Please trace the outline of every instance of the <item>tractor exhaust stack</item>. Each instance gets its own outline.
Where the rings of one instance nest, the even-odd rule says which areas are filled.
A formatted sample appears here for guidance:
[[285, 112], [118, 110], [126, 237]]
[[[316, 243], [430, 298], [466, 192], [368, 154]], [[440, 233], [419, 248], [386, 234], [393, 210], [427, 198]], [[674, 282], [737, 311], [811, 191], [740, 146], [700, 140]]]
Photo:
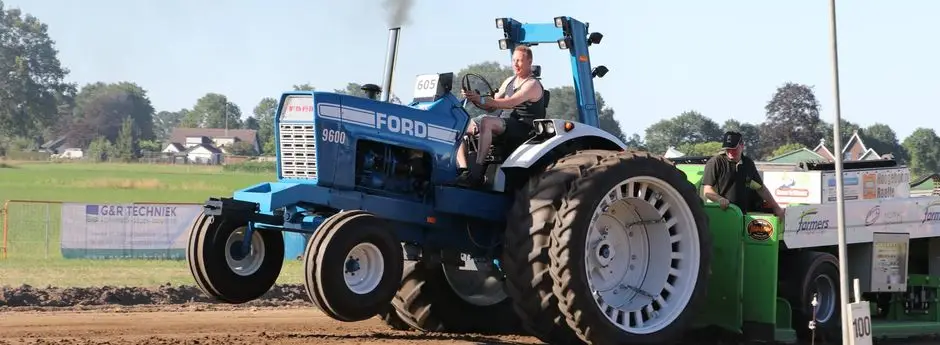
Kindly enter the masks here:
[[399, 40], [400, 27], [396, 27], [389, 30], [389, 35], [385, 68], [384, 79], [381, 91], [381, 101], [386, 102], [390, 101], [391, 90], [392, 86], [393, 74], [397, 58], [397, 51]]

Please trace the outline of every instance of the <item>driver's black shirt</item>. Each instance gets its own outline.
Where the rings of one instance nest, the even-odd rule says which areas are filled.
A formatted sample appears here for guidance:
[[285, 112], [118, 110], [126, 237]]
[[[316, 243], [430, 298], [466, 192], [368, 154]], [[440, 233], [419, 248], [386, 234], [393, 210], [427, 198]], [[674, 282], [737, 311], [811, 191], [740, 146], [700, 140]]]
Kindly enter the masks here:
[[[524, 101], [511, 109], [507, 109], [502, 112], [501, 117], [514, 119], [523, 122], [531, 127], [534, 119], [544, 119], [546, 116], [545, 102], [544, 96], [536, 101]], [[511, 97], [518, 88], [514, 85], [516, 78], [514, 75], [507, 85], [504, 95], [505, 99]], [[542, 85], [538, 79], [531, 78], [524, 81], [519, 87], [530, 81], [538, 83], [540, 90], [543, 90]]]
[[706, 163], [702, 181], [702, 185], [711, 185], [717, 193], [739, 207], [745, 213], [756, 208], [757, 202], [761, 201], [759, 195], [747, 186], [753, 181], [763, 185], [762, 180], [754, 162], [744, 154], [738, 162], [733, 162], [723, 153], [710, 158]]

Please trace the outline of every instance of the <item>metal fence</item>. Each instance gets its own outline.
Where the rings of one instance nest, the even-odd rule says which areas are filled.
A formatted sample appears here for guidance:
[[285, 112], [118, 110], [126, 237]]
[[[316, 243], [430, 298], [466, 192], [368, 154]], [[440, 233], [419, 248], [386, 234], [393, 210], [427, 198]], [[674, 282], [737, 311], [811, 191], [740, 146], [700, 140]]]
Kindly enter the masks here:
[[180, 259], [184, 257], [185, 235], [189, 225], [201, 208], [200, 204], [182, 203], [145, 203], [141, 202], [105, 204], [33, 200], [10, 200], [3, 203], [0, 213], [2, 224], [2, 236], [0, 240], [0, 259], [12, 258], [41, 259], [84, 258], [129, 258]]
[[54, 257], [58, 254], [57, 247], [59, 240], [61, 202], [36, 200], [11, 200], [4, 202], [0, 214], [2, 218], [2, 248], [0, 248], [0, 258], [6, 258], [10, 256], [25, 258], [47, 258]]

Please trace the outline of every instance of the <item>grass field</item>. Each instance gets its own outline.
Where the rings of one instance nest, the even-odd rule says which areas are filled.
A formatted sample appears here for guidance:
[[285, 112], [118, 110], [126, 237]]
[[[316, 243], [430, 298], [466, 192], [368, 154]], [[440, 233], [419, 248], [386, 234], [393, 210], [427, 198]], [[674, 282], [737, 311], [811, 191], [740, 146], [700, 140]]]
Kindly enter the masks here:
[[[273, 173], [224, 172], [219, 166], [124, 164], [58, 163], [0, 163], [0, 200], [30, 200], [68, 202], [106, 202], [110, 203], [143, 202], [201, 203], [211, 196], [230, 195], [234, 190], [275, 178]], [[59, 250], [59, 228], [60, 210], [57, 204], [12, 202], [8, 209], [9, 225], [8, 258], [0, 261], [0, 285], [69, 286], [115, 285], [122, 286], [151, 286], [170, 282], [176, 284], [193, 284], [185, 261], [107, 260], [63, 260]], [[302, 282], [300, 263], [292, 260], [285, 264], [281, 282]], [[928, 183], [916, 189], [929, 189], [932, 185]]]
[[[67, 202], [106, 202], [110, 203], [151, 202], [199, 203], [210, 197], [230, 195], [234, 190], [274, 178], [274, 173], [223, 172], [221, 167], [215, 166], [84, 163], [7, 163], [0, 164], [0, 200], [25, 200]], [[149, 286], [170, 282], [176, 284], [193, 284], [185, 261], [109, 260], [63, 260], [59, 250], [59, 206], [54, 203], [32, 203], [10, 202], [8, 209], [8, 258], [0, 261], [0, 285], [18, 286], [25, 283], [34, 286], [92, 286], [96, 285]], [[285, 267], [284, 282], [301, 282], [300, 263], [291, 260]]]

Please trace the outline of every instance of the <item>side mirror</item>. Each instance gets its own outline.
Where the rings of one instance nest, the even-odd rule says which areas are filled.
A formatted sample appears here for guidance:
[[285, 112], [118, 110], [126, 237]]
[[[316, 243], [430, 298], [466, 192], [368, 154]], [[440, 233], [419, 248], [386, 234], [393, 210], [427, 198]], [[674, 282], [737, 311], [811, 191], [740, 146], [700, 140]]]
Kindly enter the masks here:
[[532, 75], [537, 79], [541, 77], [541, 66], [539, 65], [532, 65]]

